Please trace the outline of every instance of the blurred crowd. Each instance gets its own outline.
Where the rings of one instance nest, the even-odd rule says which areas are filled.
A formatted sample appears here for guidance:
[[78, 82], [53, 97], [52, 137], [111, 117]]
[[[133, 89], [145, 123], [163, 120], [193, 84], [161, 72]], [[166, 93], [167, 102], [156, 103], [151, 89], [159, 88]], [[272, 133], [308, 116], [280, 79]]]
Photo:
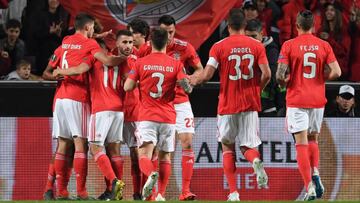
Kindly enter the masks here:
[[[276, 84], [275, 75], [280, 47], [283, 42], [297, 36], [295, 20], [298, 12], [305, 9], [311, 10], [316, 17], [313, 33], [331, 45], [342, 70], [342, 77], [338, 80], [345, 81], [360, 82], [360, 0], [236, 0], [236, 6], [243, 9], [248, 22], [246, 34], [261, 41], [265, 46], [273, 77], [270, 83], [262, 93], [263, 113], [270, 116], [285, 114], [285, 97], [286, 89], [280, 87]], [[63, 37], [72, 33], [72, 29], [69, 25], [70, 16], [60, 4], [58, 0], [0, 0], [0, 79], [11, 80], [42, 80], [41, 76], [48, 63], [49, 58], [57, 47], [61, 44]], [[226, 22], [223, 21], [216, 32], [220, 33], [218, 40], [227, 36]], [[208, 53], [198, 54], [207, 58]]]

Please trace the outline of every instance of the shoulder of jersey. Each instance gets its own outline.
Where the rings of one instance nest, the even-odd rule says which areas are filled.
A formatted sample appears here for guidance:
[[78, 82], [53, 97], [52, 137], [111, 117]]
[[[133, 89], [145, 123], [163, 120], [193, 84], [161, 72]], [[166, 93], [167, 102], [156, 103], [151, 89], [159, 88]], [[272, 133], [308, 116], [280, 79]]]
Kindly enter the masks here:
[[133, 54], [130, 54], [128, 57], [131, 59], [137, 60], [137, 56]]
[[174, 44], [186, 47], [188, 44], [188, 42], [175, 38], [174, 40]]

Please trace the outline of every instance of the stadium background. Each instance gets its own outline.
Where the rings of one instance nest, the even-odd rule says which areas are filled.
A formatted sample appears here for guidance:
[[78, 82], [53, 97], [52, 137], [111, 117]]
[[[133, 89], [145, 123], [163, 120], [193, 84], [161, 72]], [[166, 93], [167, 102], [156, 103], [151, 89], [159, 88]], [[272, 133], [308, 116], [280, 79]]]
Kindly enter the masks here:
[[[55, 83], [51, 82], [6, 82], [0, 81], [0, 200], [36, 200], [41, 199], [47, 176], [48, 164], [55, 146], [51, 138], [51, 109]], [[304, 193], [300, 176], [297, 169], [294, 147], [292, 137], [285, 132], [284, 118], [261, 118], [261, 137], [264, 143], [259, 149], [262, 153], [265, 165], [270, 177], [269, 188], [262, 190], [257, 190], [255, 177], [249, 164], [243, 161], [239, 150], [237, 151], [238, 181], [238, 188], [242, 200], [294, 200], [302, 197]], [[326, 190], [325, 199], [332, 200], [360, 200], [360, 176], [358, 172], [360, 168], [360, 155], [358, 133], [360, 129], [359, 118], [326, 118], [324, 122], [320, 142], [321, 157], [320, 170]], [[193, 192], [197, 194], [199, 200], [225, 200], [228, 193], [227, 185], [223, 174], [219, 146], [216, 140], [216, 120], [215, 122], [218, 88], [218, 83], [210, 83], [195, 90], [191, 96], [191, 100], [196, 118], [196, 136], [194, 140], [195, 163], [194, 176], [191, 187]], [[196, 2], [195, 12], [188, 11], [180, 15], [177, 32], [179, 38], [186, 38], [198, 49], [204, 65], [206, 61], [208, 50], [219, 34], [214, 34], [219, 24], [226, 15], [228, 10], [234, 6], [237, 1], [231, 0], [216, 1], [218, 0], [197, 1], [178, 0], [165, 2], [172, 2], [173, 6], [166, 9], [176, 9], [190, 2]], [[106, 17], [102, 20], [110, 25], [118, 24], [118, 28], [123, 28], [126, 23], [121, 24], [121, 17], [115, 22], [113, 16], [102, 12], [116, 11], [116, 6], [106, 10], [103, 6], [105, 1], [110, 5], [118, 2], [110, 0], [86, 1], [81, 4], [74, 4], [69, 0], [61, 0], [62, 5], [73, 13], [80, 11], [88, 11], [98, 17]], [[166, 195], [166, 199], [176, 199], [179, 193], [181, 181], [180, 153], [178, 149], [174, 154], [173, 169], [171, 178]], [[89, 172], [87, 185], [91, 196], [97, 197], [104, 189], [103, 178], [89, 155]], [[124, 199], [130, 199], [132, 193], [129, 158], [127, 150], [124, 146], [121, 151], [125, 158], [124, 178], [127, 185]], [[328, 83], [327, 88], [327, 96], [329, 100], [327, 109], [331, 108], [332, 101], [337, 94], [340, 85], [345, 83]], [[75, 182], [73, 176], [68, 189], [74, 194], [75, 188]], [[133, 9], [139, 1], [122, 1], [131, 2], [129, 9]], [[360, 89], [359, 84], [352, 84], [358, 93]], [[143, 9], [139, 8], [146, 17], [148, 13]], [[133, 16], [128, 15], [126, 20], [131, 20]], [[156, 14], [154, 9], [148, 16]], [[161, 2], [157, 0], [144, 3]]]

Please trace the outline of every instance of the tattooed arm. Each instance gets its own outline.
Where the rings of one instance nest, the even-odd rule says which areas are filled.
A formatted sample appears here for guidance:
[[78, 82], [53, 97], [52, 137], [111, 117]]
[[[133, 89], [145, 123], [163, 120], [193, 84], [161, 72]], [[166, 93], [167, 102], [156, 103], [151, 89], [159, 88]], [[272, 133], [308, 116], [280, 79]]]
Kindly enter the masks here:
[[285, 87], [287, 83], [289, 80], [289, 75], [288, 68], [289, 70], [288, 64], [280, 63], [279, 62], [276, 74], [276, 78], [277, 82], [281, 87]]
[[190, 84], [189, 80], [186, 78], [184, 78], [180, 80], [179, 79], [178, 83], [184, 90], [187, 94], [190, 94], [192, 92], [193, 88]]

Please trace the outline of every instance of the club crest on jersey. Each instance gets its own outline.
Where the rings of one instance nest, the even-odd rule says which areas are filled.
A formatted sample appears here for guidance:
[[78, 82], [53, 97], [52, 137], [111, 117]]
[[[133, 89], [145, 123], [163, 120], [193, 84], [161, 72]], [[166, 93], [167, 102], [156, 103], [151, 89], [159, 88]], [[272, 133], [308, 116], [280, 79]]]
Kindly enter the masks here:
[[173, 55], [173, 58], [176, 60], [180, 60], [181, 58], [181, 54], [179, 52], [175, 52]]
[[54, 62], [55, 60], [56, 62], [57, 56], [54, 54], [52, 55], [50, 60]]
[[134, 19], [139, 17], [147, 22], [151, 25], [156, 25], [159, 17], [166, 14], [171, 14], [178, 23], [185, 19], [200, 6], [206, 1], [204, 0], [191, 0], [193, 1], [185, 0], [119, 0], [105, 0], [105, 4], [107, 8], [115, 19], [117, 19], [121, 24], [126, 25]]

